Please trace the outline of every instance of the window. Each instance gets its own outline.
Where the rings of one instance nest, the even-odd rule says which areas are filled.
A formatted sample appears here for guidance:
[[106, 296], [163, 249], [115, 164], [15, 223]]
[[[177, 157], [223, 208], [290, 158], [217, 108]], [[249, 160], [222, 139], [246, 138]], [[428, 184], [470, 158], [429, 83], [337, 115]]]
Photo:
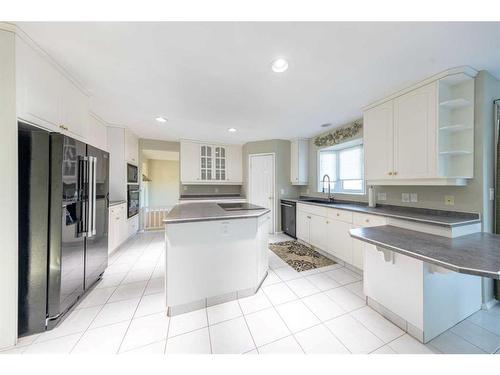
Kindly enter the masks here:
[[323, 185], [323, 176], [328, 175], [331, 181], [331, 193], [346, 193], [359, 194], [364, 193], [363, 145], [358, 143], [353, 145], [352, 143], [344, 144], [342, 148], [338, 146], [320, 150], [318, 152], [318, 192], [328, 192], [328, 178]]

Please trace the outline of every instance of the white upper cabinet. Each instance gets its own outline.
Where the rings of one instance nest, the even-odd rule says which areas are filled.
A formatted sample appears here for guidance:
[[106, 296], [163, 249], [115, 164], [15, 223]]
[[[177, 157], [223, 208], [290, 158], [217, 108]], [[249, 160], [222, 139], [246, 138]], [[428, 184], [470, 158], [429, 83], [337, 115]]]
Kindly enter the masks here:
[[242, 146], [232, 145], [208, 144], [191, 141], [181, 141], [180, 153], [181, 175], [181, 183], [186, 184], [242, 184]]
[[242, 170], [242, 147], [239, 145], [230, 145], [226, 146], [227, 160], [227, 166], [226, 177], [227, 181], [233, 183], [238, 184], [242, 184], [243, 179]]
[[86, 141], [88, 136], [88, 97], [44, 55], [20, 38], [16, 36], [16, 79], [17, 101], [17, 114], [19, 118], [54, 131], [61, 132], [80, 139]]
[[466, 185], [466, 178], [473, 178], [474, 90], [474, 77], [476, 72], [469, 68], [459, 68], [437, 75], [412, 88], [410, 88], [368, 107], [364, 111], [364, 139], [365, 175], [368, 183], [374, 185]]
[[89, 115], [88, 130], [88, 143], [95, 147], [99, 148], [99, 149], [107, 151], [108, 150], [107, 141], [107, 128], [105, 124], [99, 119], [93, 115]]
[[124, 128], [108, 126], [106, 129], [107, 131], [107, 150], [110, 154], [110, 173], [109, 184], [110, 200], [125, 200], [127, 196], [127, 163], [128, 163], [138, 166], [138, 141], [136, 136], [129, 130]]
[[201, 151], [199, 143], [181, 141], [180, 146], [180, 163], [181, 169], [180, 173], [181, 183], [199, 183], [201, 178], [200, 167], [201, 169], [200, 158]]
[[291, 168], [290, 175], [291, 183], [294, 185], [308, 185], [308, 170], [309, 148], [309, 141], [306, 139], [296, 139], [291, 141], [291, 158], [290, 162]]
[[32, 122], [48, 128], [51, 130], [58, 130], [61, 124], [60, 101], [60, 93], [62, 77], [59, 72], [44, 58], [28, 44], [18, 37], [16, 37], [16, 82], [18, 117], [24, 120]]
[[391, 177], [393, 169], [393, 110], [393, 102], [389, 101], [380, 105], [365, 111], [363, 124], [364, 140], [365, 172], [365, 180], [383, 180]]
[[406, 178], [410, 179], [429, 178], [437, 177], [436, 156], [436, 141], [437, 137], [436, 126], [436, 111], [437, 107], [436, 94], [437, 83], [435, 82], [400, 96], [394, 100], [394, 161], [393, 178], [400, 179]]
[[139, 158], [139, 150], [138, 137], [128, 129], [125, 129], [125, 158], [127, 162], [132, 164], [138, 166]]

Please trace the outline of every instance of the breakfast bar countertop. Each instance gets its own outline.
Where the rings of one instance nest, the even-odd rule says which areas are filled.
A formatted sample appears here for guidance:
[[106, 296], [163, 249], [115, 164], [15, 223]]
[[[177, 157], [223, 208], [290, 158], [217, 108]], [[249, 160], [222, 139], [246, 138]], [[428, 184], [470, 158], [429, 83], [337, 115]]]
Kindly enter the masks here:
[[257, 206], [250, 204], [245, 204], [248, 209], [236, 210], [225, 210], [219, 205], [222, 203], [208, 202], [194, 202], [190, 203], [186, 203], [178, 204], [171, 210], [163, 221], [163, 223], [168, 224], [182, 223], [202, 221], [225, 220], [230, 219], [257, 218], [271, 211], [263, 207]]
[[453, 238], [429, 234], [388, 225], [381, 226], [354, 229], [350, 230], [351, 237], [394, 252], [401, 254], [460, 273], [486, 277], [500, 280], [500, 235], [480, 232]]

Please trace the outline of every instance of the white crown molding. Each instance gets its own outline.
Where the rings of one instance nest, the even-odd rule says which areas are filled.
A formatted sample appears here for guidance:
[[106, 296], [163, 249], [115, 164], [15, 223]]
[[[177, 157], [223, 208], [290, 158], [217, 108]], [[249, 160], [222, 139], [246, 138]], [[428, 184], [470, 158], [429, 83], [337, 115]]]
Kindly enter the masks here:
[[84, 94], [88, 97], [92, 96], [89, 91], [69, 72], [51, 56], [39, 45], [23, 30], [18, 26], [14, 24], [6, 22], [0, 22], [0, 30], [11, 32], [20, 38], [36, 51], [64, 76], [69, 80]]
[[469, 66], [460, 66], [458, 67], [454, 67], [436, 74], [412, 85], [396, 92], [382, 99], [376, 101], [370, 104], [363, 107], [362, 110], [365, 111], [369, 109], [407, 93], [421, 87], [451, 75], [458, 74], [464, 74], [472, 78], [474, 78], [479, 72], [473, 68]]

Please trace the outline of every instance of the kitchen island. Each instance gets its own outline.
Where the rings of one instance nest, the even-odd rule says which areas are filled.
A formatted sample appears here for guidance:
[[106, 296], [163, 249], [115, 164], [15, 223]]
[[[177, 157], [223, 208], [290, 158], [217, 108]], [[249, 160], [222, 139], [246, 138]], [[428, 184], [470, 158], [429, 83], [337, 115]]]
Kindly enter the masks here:
[[258, 290], [268, 271], [268, 244], [270, 211], [264, 208], [244, 203], [193, 202], [176, 205], [165, 218], [166, 262], [166, 296], [167, 314], [171, 316], [202, 308], [253, 294]]

